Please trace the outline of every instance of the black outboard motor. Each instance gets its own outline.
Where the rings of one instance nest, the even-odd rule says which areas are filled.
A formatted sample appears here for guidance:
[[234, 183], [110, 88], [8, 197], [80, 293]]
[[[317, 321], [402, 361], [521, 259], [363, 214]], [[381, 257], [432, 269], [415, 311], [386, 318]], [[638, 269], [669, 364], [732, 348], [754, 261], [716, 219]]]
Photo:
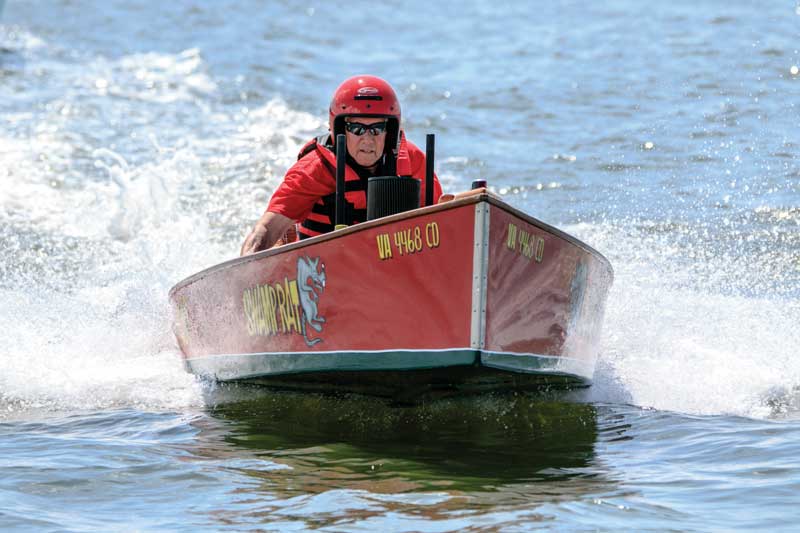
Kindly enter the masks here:
[[382, 176], [369, 178], [367, 196], [367, 221], [419, 208], [420, 182], [416, 179], [406, 176]]

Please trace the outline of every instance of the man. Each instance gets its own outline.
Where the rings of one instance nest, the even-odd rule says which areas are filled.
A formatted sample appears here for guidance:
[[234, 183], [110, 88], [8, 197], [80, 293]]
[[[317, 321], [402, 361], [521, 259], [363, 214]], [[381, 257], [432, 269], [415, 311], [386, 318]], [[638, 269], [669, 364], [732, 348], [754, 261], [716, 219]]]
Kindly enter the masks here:
[[[347, 167], [345, 171], [345, 200], [347, 204], [347, 225], [365, 221], [367, 183], [368, 177], [391, 175], [410, 176], [421, 181], [420, 192], [420, 205], [424, 205], [425, 191], [425, 154], [405, 138], [401, 125], [401, 108], [395, 92], [387, 82], [375, 76], [362, 75], [347, 79], [335, 91], [329, 108], [329, 133], [307, 143], [300, 152], [297, 162], [287, 171], [283, 181], [274, 192], [267, 208], [243, 243], [241, 255], [250, 254], [272, 247], [295, 223], [301, 239], [328, 232], [334, 230], [336, 174], [335, 139], [337, 134], [345, 133], [347, 149]], [[438, 201], [442, 193], [438, 178], [434, 177], [434, 204]]]

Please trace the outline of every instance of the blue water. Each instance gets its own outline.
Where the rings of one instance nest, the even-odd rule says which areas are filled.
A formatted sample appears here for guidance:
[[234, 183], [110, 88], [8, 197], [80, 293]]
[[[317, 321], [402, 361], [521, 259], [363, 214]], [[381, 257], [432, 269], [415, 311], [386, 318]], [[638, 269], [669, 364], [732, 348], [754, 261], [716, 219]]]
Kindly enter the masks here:
[[[341, 4], [276, 2], [8, 0], [0, 23], [0, 529], [27, 531], [343, 531], [714, 530], [795, 530], [800, 483], [800, 137], [800, 5], [793, 2], [506, 2]], [[616, 270], [593, 387], [582, 391], [544, 396], [493, 396], [400, 407], [355, 397], [336, 398], [214, 386], [184, 373], [170, 328], [166, 291], [179, 280], [234, 254], [302, 143], [325, 128], [330, 91], [343, 79], [360, 71], [382, 75], [398, 88], [409, 138], [421, 145], [427, 132], [437, 133], [437, 170], [447, 191], [459, 191], [480, 177], [514, 206], [574, 234], [607, 255]]]

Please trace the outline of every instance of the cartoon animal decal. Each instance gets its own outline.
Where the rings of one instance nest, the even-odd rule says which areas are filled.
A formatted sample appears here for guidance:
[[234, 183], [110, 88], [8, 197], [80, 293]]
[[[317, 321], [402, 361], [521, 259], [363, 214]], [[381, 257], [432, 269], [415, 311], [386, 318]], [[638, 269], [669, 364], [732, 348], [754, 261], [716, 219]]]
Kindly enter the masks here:
[[325, 266], [318, 257], [314, 259], [306, 256], [298, 258], [297, 265], [297, 280], [299, 292], [299, 298], [302, 310], [301, 327], [304, 339], [308, 346], [312, 346], [322, 341], [321, 336], [313, 339], [309, 337], [307, 328], [310, 327], [318, 333], [322, 332], [322, 326], [326, 319], [318, 314], [318, 300], [325, 287], [326, 278], [325, 271]]

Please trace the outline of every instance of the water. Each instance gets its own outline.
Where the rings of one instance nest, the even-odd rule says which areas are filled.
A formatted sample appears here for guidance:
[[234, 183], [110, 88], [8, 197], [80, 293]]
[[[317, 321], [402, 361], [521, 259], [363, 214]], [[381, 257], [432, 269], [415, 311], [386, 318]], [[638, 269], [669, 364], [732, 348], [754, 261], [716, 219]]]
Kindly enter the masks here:
[[[793, 530], [798, 520], [800, 397], [800, 179], [798, 124], [800, 5], [790, 2], [557, 3], [389, 2], [344, 8], [332, 3], [256, 2], [8, 1], [0, 19], [0, 408], [0, 529], [33, 531], [402, 530]], [[583, 239], [608, 256], [616, 270], [594, 386], [584, 391], [556, 396], [491, 396], [402, 408], [360, 398], [335, 398], [213, 386], [185, 374], [171, 333], [166, 293], [176, 281], [233, 255], [303, 142], [324, 128], [329, 93], [343, 78], [361, 71], [386, 76], [399, 91], [408, 135], [421, 145], [427, 132], [437, 133], [437, 170], [446, 189], [454, 192], [483, 177], [512, 204]]]

